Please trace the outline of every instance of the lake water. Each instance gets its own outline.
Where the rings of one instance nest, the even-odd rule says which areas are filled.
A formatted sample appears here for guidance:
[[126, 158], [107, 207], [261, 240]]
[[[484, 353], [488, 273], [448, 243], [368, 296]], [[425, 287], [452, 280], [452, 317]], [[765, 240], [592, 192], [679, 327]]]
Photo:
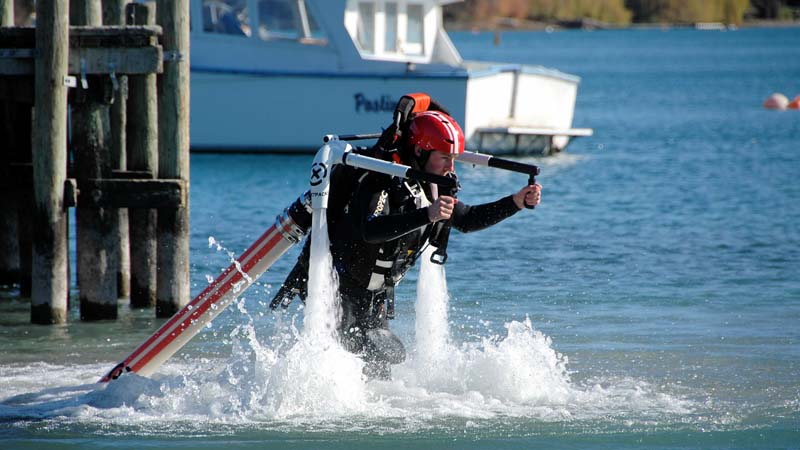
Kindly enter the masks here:
[[[412, 351], [411, 361], [395, 369], [393, 381], [364, 383], [355, 377], [330, 383], [305, 369], [317, 361], [297, 359], [295, 350], [304, 312], [295, 303], [283, 314], [272, 314], [265, 305], [297, 255], [296, 248], [149, 380], [131, 375], [105, 387], [94, 382], [159, 326], [151, 311], [131, 311], [124, 305], [115, 323], [80, 323], [74, 303], [67, 326], [40, 327], [28, 324], [29, 304], [15, 299], [0, 300], [0, 448], [64, 449], [69, 448], [477, 448], [800, 448], [800, 181], [800, 111], [765, 111], [760, 104], [772, 92], [800, 95], [800, 27], [721, 32], [641, 30], [502, 34], [501, 46], [493, 47], [491, 34], [453, 33], [453, 40], [465, 58], [540, 64], [582, 76], [574, 125], [594, 128], [595, 136], [576, 140], [564, 155], [530, 161], [542, 166], [543, 202], [534, 212], [524, 211], [486, 232], [452, 236], [447, 267], [450, 345], [447, 359], [425, 365], [414, 355], [416, 270], [400, 285], [394, 328]], [[280, 210], [304, 190], [311, 157], [192, 155], [192, 291], [197, 293], [230, 262], [227, 251], [239, 254], [269, 226]], [[520, 188], [524, 176], [461, 166], [463, 202], [487, 202]], [[355, 367], [346, 355], [336, 364], [345, 375]], [[210, 236], [224, 248], [209, 245]]]

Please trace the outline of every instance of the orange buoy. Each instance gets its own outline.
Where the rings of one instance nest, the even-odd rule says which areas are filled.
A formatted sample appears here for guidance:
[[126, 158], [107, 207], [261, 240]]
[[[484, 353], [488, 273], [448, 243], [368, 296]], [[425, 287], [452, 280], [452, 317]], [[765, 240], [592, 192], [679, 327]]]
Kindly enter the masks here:
[[763, 104], [764, 108], [770, 109], [785, 110], [789, 104], [788, 98], [784, 95], [780, 93], [774, 93], [766, 99]]
[[800, 95], [798, 95], [788, 104], [787, 108], [792, 109], [800, 109]]

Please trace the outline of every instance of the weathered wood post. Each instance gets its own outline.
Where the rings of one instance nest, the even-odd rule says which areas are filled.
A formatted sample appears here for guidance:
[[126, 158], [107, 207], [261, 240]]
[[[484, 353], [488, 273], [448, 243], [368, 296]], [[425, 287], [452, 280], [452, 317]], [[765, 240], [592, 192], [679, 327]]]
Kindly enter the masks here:
[[[19, 276], [20, 293], [23, 298], [30, 298], [32, 291], [32, 266], [33, 214], [30, 207], [34, 200], [33, 183], [32, 157], [33, 133], [33, 98], [25, 96], [31, 99], [31, 103], [24, 102], [18, 102], [13, 111], [13, 117], [11, 124], [14, 128], [15, 137], [12, 150], [13, 159], [11, 170], [21, 176], [24, 181], [23, 194], [18, 198], [16, 214], [18, 222]], [[67, 285], [69, 286], [69, 272], [67, 272]], [[70, 266], [67, 262], [67, 271]]]
[[[10, 284], [18, 281], [20, 268], [17, 217], [17, 209], [12, 199], [0, 198], [0, 284]], [[12, 133], [11, 126], [11, 104], [0, 101], [0, 136], [8, 137]], [[13, 0], [0, 0], [0, 27], [9, 27], [14, 25], [14, 17]], [[0, 158], [3, 158], [2, 167], [5, 177], [9, 177], [8, 168], [8, 146], [5, 151], [0, 151]]]
[[32, 259], [33, 279], [31, 306], [31, 322], [41, 324], [62, 323], [66, 321], [68, 293], [67, 264], [67, 216], [64, 201], [64, 188], [67, 158], [66, 137], [67, 89], [65, 82], [68, 70], [68, 0], [51, 0], [38, 3], [36, 32], [35, 87], [35, 124], [33, 161], [34, 194], [33, 221], [34, 239]]
[[[19, 260], [20, 268], [19, 277], [20, 293], [23, 298], [30, 298], [32, 291], [32, 256], [33, 234], [33, 216], [30, 206], [33, 202], [34, 196], [33, 187], [32, 152], [33, 140], [33, 98], [30, 103], [19, 101], [13, 113], [14, 117], [11, 123], [14, 128], [15, 135], [13, 151], [13, 164], [18, 165], [12, 171], [24, 174], [24, 187], [23, 194], [18, 200], [17, 207]], [[67, 262], [67, 288], [69, 288], [69, 262]]]
[[[111, 146], [111, 165], [113, 170], [126, 170], [127, 166], [126, 161], [126, 101], [128, 94], [128, 77], [116, 75], [112, 71], [112, 83], [114, 88], [113, 101], [110, 107]], [[118, 258], [117, 265], [117, 279], [118, 297], [123, 298], [130, 297], [130, 255], [128, 210], [121, 208], [117, 210], [119, 224], [118, 229], [119, 234], [116, 242]], [[103, 0], [103, 25], [125, 25], [125, 5], [129, 0]]]
[[[130, 116], [137, 118], [128, 122], [127, 139], [127, 163], [129, 170], [146, 173], [153, 179], [158, 173], [158, 113], [156, 73], [141, 75], [130, 75], [128, 81], [129, 93], [127, 108]], [[157, 209], [131, 209], [129, 213], [130, 219], [130, 257], [131, 279], [130, 306], [136, 308], [156, 306], [156, 288], [157, 240], [156, 236], [157, 216]], [[155, 25], [155, 2], [131, 3], [126, 6], [126, 24], [131, 25]]]
[[[0, 197], [0, 285], [7, 285], [18, 283], [20, 279], [20, 255], [17, 207], [16, 203], [13, 199]], [[0, 173], [7, 177], [7, 171], [5, 167]], [[0, 120], [4, 120], [3, 114], [0, 114]]]
[[0, 26], [5, 27], [9, 27], [14, 26], [14, 0], [0, 0]]
[[71, 0], [69, 5], [70, 23], [72, 25], [81, 25], [102, 26], [102, 9], [100, 0]]
[[189, 21], [190, 13], [188, 0], [157, 0], [157, 20], [163, 29], [164, 68], [158, 84], [159, 148], [159, 178], [181, 179], [186, 183], [186, 204], [177, 208], [163, 208], [158, 211], [158, 275], [156, 316], [168, 318], [189, 301], [189, 207], [188, 203], [189, 157], [189, 84], [190, 73], [189, 48]]
[[[76, 211], [76, 222], [77, 269], [80, 294], [80, 315], [83, 320], [117, 319], [117, 265], [118, 215], [116, 209], [88, 205], [79, 199]], [[93, 179], [111, 179], [109, 105], [111, 98], [111, 90], [103, 76], [80, 74], [79, 88], [73, 91], [72, 112], [72, 145], [75, 175], [82, 197], [95, 195], [87, 190]], [[102, 19], [99, 0], [72, 0], [69, 17], [74, 25], [101, 26]], [[84, 79], [89, 86], [82, 86]]]
[[14, 0], [15, 24], [19, 26], [30, 26], [34, 25], [34, 20], [33, 22], [34, 14], [35, 0]]
[[[20, 286], [20, 295], [24, 298], [31, 298], [33, 287], [33, 245], [34, 215], [31, 210], [17, 209], [18, 219], [19, 245], [20, 253], [19, 257], [20, 263], [20, 276], [19, 280]], [[69, 263], [67, 259], [66, 268], [65, 281], [67, 285], [67, 296], [68, 298], [69, 280]], [[64, 235], [68, 238], [68, 234]]]
[[[0, 285], [10, 285], [19, 281], [20, 271], [20, 255], [18, 225], [18, 206], [16, 196], [0, 195]], [[2, 145], [0, 149], [0, 179], [6, 181], [12, 179], [12, 172], [11, 163], [14, 159], [12, 153], [16, 145], [17, 136], [14, 129], [13, 114], [13, 104], [10, 100], [4, 101], [0, 98], [0, 141]]]
[[20, 92], [19, 99], [11, 95], [6, 96], [5, 102], [0, 102], [0, 186], [5, 194], [0, 196], [0, 284], [20, 284], [22, 297], [30, 298], [31, 258], [31, 205], [33, 201], [33, 186], [31, 165], [32, 127], [31, 107], [33, 100], [33, 89], [25, 89], [25, 85], [32, 87], [32, 82], [25, 81], [15, 87]]

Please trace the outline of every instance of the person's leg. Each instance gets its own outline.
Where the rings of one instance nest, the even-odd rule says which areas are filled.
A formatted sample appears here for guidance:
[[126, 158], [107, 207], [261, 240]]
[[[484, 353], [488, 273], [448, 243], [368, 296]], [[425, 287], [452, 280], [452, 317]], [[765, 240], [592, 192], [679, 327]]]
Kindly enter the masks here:
[[339, 333], [342, 344], [345, 349], [353, 353], [362, 355], [365, 364], [364, 373], [368, 378], [387, 379], [391, 378], [390, 365], [402, 363], [406, 357], [406, 352], [402, 341], [390, 331], [384, 308], [384, 301], [378, 301], [373, 304], [371, 299], [365, 299], [342, 295], [341, 301], [342, 318], [339, 329]]
[[364, 334], [364, 359], [367, 364], [365, 368], [365, 374], [372, 378], [385, 379], [391, 379], [390, 365], [402, 363], [406, 357], [406, 352], [402, 342], [389, 328], [384, 308], [384, 301], [377, 303], [377, 309], [368, 322]]
[[390, 365], [402, 363], [406, 357], [406, 352], [402, 341], [387, 328], [374, 328], [367, 330], [365, 334], [364, 355], [364, 359], [367, 364], [365, 368], [365, 374], [372, 378], [385, 379], [391, 379]]
[[358, 303], [351, 298], [342, 297], [341, 302], [341, 320], [339, 328], [339, 337], [344, 348], [348, 351], [356, 354], [360, 353], [364, 350], [365, 340], [365, 330], [363, 326], [364, 319], [360, 320], [359, 310], [361, 310]]

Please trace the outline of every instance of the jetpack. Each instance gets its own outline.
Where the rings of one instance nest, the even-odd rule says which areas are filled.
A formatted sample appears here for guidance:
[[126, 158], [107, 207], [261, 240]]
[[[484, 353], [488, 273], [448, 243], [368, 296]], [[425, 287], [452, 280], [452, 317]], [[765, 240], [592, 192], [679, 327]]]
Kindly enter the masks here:
[[455, 183], [451, 178], [431, 174], [400, 164], [356, 153], [351, 145], [331, 135], [326, 137], [326, 142], [318, 151], [311, 167], [310, 189], [285, 209], [276, 219], [273, 225], [211, 284], [190, 302], [169, 319], [126, 358], [98, 381], [106, 382], [116, 379], [128, 372], [133, 372], [143, 376], [150, 376], [170, 357], [180, 349], [249, 287], [289, 249], [303, 238], [310, 228], [312, 215], [326, 212], [330, 190], [330, 175], [333, 167], [339, 164], [360, 168], [402, 178], [409, 178], [449, 187]]
[[[437, 106], [426, 95], [412, 94], [402, 98], [395, 113], [393, 124], [384, 133], [340, 136], [326, 135], [324, 144], [317, 152], [310, 170], [310, 189], [283, 210], [268, 229], [243, 253], [198, 295], [169, 319], [129, 355], [102, 377], [98, 382], [110, 382], [130, 372], [143, 376], [150, 376], [168, 359], [177, 352], [249, 287], [289, 249], [303, 239], [311, 227], [313, 214], [327, 213], [331, 191], [331, 175], [336, 165], [377, 172], [392, 176], [417, 180], [435, 184], [446, 191], [454, 191], [457, 186], [456, 178], [431, 174], [399, 163], [398, 159], [377, 154], [373, 149], [391, 146], [401, 134], [400, 125], [412, 113]], [[465, 151], [458, 159], [463, 162], [529, 174], [529, 184], [534, 183], [540, 169], [536, 166]], [[372, 149], [357, 149], [347, 141], [377, 138], [379, 143]]]

